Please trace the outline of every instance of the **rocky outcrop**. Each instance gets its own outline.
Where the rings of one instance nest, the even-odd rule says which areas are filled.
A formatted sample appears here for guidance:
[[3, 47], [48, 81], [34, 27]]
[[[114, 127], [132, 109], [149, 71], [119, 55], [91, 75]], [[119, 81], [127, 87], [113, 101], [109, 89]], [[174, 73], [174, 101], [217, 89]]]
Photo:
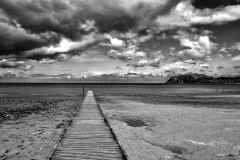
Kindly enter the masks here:
[[166, 82], [164, 83], [181, 83], [179, 84], [188, 83], [240, 83], [240, 77], [221, 77], [215, 78], [211, 76], [209, 76], [202, 74], [183, 74], [185, 75], [180, 75], [172, 77]]

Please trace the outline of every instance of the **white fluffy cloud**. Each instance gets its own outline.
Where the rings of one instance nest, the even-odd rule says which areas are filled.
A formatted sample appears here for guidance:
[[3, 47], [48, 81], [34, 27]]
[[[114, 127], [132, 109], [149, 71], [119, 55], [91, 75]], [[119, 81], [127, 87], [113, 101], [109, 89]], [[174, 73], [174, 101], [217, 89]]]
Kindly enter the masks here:
[[239, 42], [237, 43], [236, 43], [229, 49], [234, 50], [240, 51], [240, 42]]
[[93, 46], [96, 45], [101, 42], [106, 40], [106, 38], [102, 35], [97, 35], [94, 33], [82, 37], [81, 41], [77, 41], [75, 42], [71, 40], [63, 37], [58, 45], [52, 45], [48, 47], [43, 47], [24, 52], [23, 56], [29, 59], [32, 57], [39, 61], [41, 63], [46, 63], [50, 64], [54, 62], [55, 60], [60, 61], [64, 61], [68, 60], [74, 56], [79, 55], [81, 55], [84, 51]]
[[122, 60], [125, 61], [134, 61], [144, 59], [142, 58], [146, 57], [146, 53], [141, 51], [137, 51], [137, 50], [136, 46], [129, 46], [129, 47], [123, 50], [119, 51], [120, 50], [115, 50], [111, 49], [107, 54], [109, 57]]
[[182, 69], [185, 68], [190, 68], [194, 65], [191, 64], [188, 64], [183, 62], [175, 62], [168, 64], [162, 67], [161, 68], [165, 70], [170, 70], [178, 68]]
[[126, 43], [122, 40], [111, 36], [112, 35], [107, 34], [105, 35], [106, 39], [110, 42], [108, 43], [102, 43], [99, 45], [106, 46], [116, 48], [122, 48], [126, 47]]
[[39, 60], [39, 63], [46, 64], [51, 64], [55, 63], [55, 60], [47, 58], [43, 58], [40, 62]]
[[133, 62], [131, 65], [135, 67], [143, 67], [148, 66], [158, 68], [160, 67], [160, 62], [164, 60], [165, 58], [161, 53], [160, 55], [155, 58], [156, 59], [151, 59], [145, 58], [140, 60], [136, 62]]
[[177, 53], [176, 52], [176, 56], [184, 56], [188, 58], [197, 59], [203, 59], [205, 58], [212, 53], [212, 51], [216, 49], [217, 45], [217, 44], [211, 41], [210, 38], [211, 36], [212, 38], [211, 32], [207, 31], [204, 31], [199, 34], [200, 33], [196, 33], [196, 30], [192, 29], [192, 32], [188, 31], [184, 31], [182, 30], [178, 31], [177, 35], [173, 36], [173, 38], [177, 39], [180, 41], [180, 45], [189, 49], [182, 50]]
[[198, 64], [194, 67], [197, 68], [201, 68], [199, 69], [204, 68], [210, 68], [210, 65], [208, 64], [200, 63], [196, 63]]
[[234, 61], [240, 61], [240, 55], [234, 57], [232, 57], [231, 60]]
[[162, 29], [166, 29], [180, 27], [188, 27], [195, 24], [220, 24], [222, 23], [234, 21], [240, 19], [240, 5], [230, 6], [220, 9], [208, 9], [200, 10], [195, 8], [191, 5], [191, 1], [182, 1], [182, 2], [178, 4], [174, 10], [169, 15], [165, 16], [159, 16], [156, 21], [155, 21], [159, 28]]

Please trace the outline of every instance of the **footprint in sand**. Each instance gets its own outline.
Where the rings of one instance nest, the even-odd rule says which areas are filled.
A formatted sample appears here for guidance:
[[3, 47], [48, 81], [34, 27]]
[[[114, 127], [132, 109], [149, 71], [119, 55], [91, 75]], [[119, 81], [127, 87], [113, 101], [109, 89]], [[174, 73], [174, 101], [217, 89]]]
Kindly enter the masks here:
[[24, 145], [19, 145], [16, 147], [20, 148]]
[[6, 149], [5, 152], [6, 154], [9, 153], [10, 149]]

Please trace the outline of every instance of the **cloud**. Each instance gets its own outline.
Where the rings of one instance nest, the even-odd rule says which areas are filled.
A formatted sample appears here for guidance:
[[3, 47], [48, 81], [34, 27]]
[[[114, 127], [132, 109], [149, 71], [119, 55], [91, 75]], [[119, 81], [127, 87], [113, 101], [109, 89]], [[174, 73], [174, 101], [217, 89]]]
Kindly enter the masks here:
[[119, 48], [120, 49], [126, 47], [126, 43], [122, 40], [111, 36], [111, 35], [106, 34], [105, 36], [109, 43], [102, 43], [99, 45], [106, 46], [114, 48]]
[[79, 25], [87, 21], [80, 18], [75, 17], [79, 8], [74, 7], [74, 4], [69, 1], [46, 0], [40, 1], [16, 0], [0, 0], [0, 7], [4, 14], [11, 20], [15, 21], [23, 28], [30, 31], [32, 33], [36, 33], [36, 34], [48, 32], [52, 32], [63, 35], [66, 37], [73, 39], [78, 39], [82, 34], [86, 34], [85, 29], [81, 29]]
[[227, 49], [228, 48], [224, 47], [220, 49], [219, 52], [226, 53], [228, 53]]
[[161, 67], [161, 69], [170, 71], [175, 70], [181, 71], [184, 72], [188, 70], [197, 69], [202, 70], [206, 69], [210, 69], [212, 67], [208, 64], [202, 62], [204, 61], [200, 60], [195, 60], [190, 59], [183, 61], [179, 61], [168, 64], [165, 65]]
[[212, 51], [216, 50], [216, 48], [217, 44], [211, 41], [210, 38], [212, 33], [209, 31], [205, 30], [200, 33], [196, 33], [196, 30], [193, 30], [193, 32], [191, 32], [184, 30], [180, 30], [176, 33], [178, 34], [172, 37], [175, 39], [177, 39], [180, 41], [180, 45], [189, 49], [182, 50], [175, 54], [175, 55], [180, 57], [184, 56], [188, 58], [197, 59], [203, 59], [205, 58], [212, 53]]
[[217, 55], [219, 58], [223, 58], [225, 57], [221, 54], [217, 54]]
[[177, 5], [183, 0], [166, 0], [162, 1], [152, 0], [147, 1], [139, 0], [141, 1], [135, 0], [131, 2], [127, 1], [126, 0], [127, 4], [126, 5], [131, 7], [132, 8], [127, 8], [128, 13], [131, 15], [132, 15], [138, 19], [138, 21], [137, 21], [140, 27], [140, 28], [144, 28], [148, 26], [159, 16], [164, 16], [170, 13], [172, 9]]
[[101, 46], [106, 46], [111, 48], [107, 53], [106, 55], [111, 58], [114, 59], [118, 59], [123, 61], [128, 62], [129, 66], [138, 67], [143, 67], [147, 66], [156, 67], [156, 68], [160, 66], [160, 61], [165, 60], [165, 57], [160, 53], [163, 51], [148, 51], [148, 52], [140, 50], [138, 46], [139, 46], [143, 43], [148, 41], [154, 37], [155, 36], [151, 33], [145, 32], [147, 33], [133, 33], [133, 31], [130, 31], [126, 33], [120, 33], [115, 31], [110, 33], [110, 35], [105, 35], [110, 43], [100, 43]]
[[171, 70], [180, 68], [181, 69], [191, 68], [193, 65], [182, 62], [172, 62], [174, 63], [167, 64], [161, 67], [161, 69], [166, 70]]
[[[201, 10], [197, 9], [193, 6], [192, 7], [191, 1], [182, 1], [182, 2], [178, 4], [174, 10], [169, 14], [166, 16], [158, 16], [157, 20], [155, 21], [157, 25], [161, 30], [172, 29], [178, 27], [187, 27], [199, 24], [221, 24], [234, 21], [240, 19], [240, 14], [239, 9], [240, 11], [240, 5], [221, 7], [223, 8], [209, 9], [205, 9]], [[208, 2], [209, 5], [213, 2]]]
[[[220, 25], [240, 19], [240, 5], [218, 6], [224, 2], [215, 2], [213, 7], [206, 6], [205, 2], [187, 0], [105, 0], [23, 0], [0, 0], [0, 56], [1, 68], [14, 68], [24, 70], [32, 69], [31, 60], [46, 64], [51, 64], [68, 60], [75, 56], [80, 56], [92, 47], [96, 50], [96, 54], [100, 54], [127, 62], [131, 68], [142, 70], [146, 67], [151, 69], [145, 71], [158, 70], [172, 70], [176, 68], [183, 71], [192, 67], [208, 68], [204, 64], [218, 47], [218, 41], [211, 31], [193, 28], [196, 25], [204, 25]], [[169, 52], [173, 56], [177, 56], [178, 60], [183, 62], [176, 62], [160, 67], [160, 63], [170, 56], [168, 55], [164, 56], [157, 50], [162, 49], [162, 53]], [[236, 52], [230, 52], [230, 48], [225, 47], [231, 43], [229, 42], [223, 48], [231, 54], [239, 51], [239, 44], [237, 43], [231, 48]], [[233, 56], [232, 60], [238, 60], [239, 56]], [[223, 54], [224, 50], [220, 50], [219, 54]], [[180, 46], [175, 45], [178, 41]], [[171, 36], [174, 32], [175, 36]]]
[[234, 69], [239, 69], [240, 67], [240, 66], [234, 66]]
[[[126, 0], [118, 0], [114, 1], [106, 0], [94, 0], [90, 1], [80, 0], [68, 0], [64, 1], [52, 0], [43, 0], [39, 1], [27, 0], [1, 0], [0, 3], [0, 56], [13, 56], [10, 58], [38, 60], [41, 63], [54, 63], [54, 60], [59, 61], [65, 61], [76, 55], [81, 55], [82, 52], [100, 43], [104, 46], [119, 48], [128, 48], [129, 44], [126, 44], [124, 40], [111, 36], [109, 32], [116, 32], [125, 33], [143, 28], [138, 25], [150, 25], [158, 15], [166, 15], [182, 0], [166, 0], [162, 1], [152, 0], [148, 1], [142, 0], [134, 0], [130, 2]], [[136, 36], [134, 38], [130, 39], [131, 43], [137, 45], [140, 43], [145, 42], [152, 38], [152, 34]], [[105, 39], [109, 39], [109, 43], [103, 43]], [[93, 38], [86, 39], [86, 37], [91, 37]]]
[[211, 67], [210, 66], [209, 64], [205, 64], [201, 62], [197, 62], [196, 66], [194, 67], [197, 68], [202, 69], [203, 68], [207, 69]]
[[0, 61], [0, 68], [6, 69], [7, 68], [18, 69], [27, 71], [25, 70], [31, 70], [33, 67], [25, 61], [24, 61], [8, 60], [4, 59]]
[[240, 42], [235, 43], [232, 47], [228, 48], [232, 51], [240, 51]]
[[69, 73], [60, 73], [52, 74], [36, 73], [31, 73], [29, 74], [25, 74], [22, 76], [27, 77], [28, 77], [32, 79], [60, 79], [58, 80], [63, 79], [77, 79], [82, 78], [82, 75], [75, 74]]
[[41, 47], [46, 46], [57, 44], [60, 40], [60, 39], [57, 35], [53, 33], [47, 34], [38, 34], [40, 35], [35, 34], [31, 34], [27, 33], [27, 31], [22, 28], [17, 28], [4, 23], [3, 24], [0, 20], [0, 55], [4, 55], [17, 54], [17, 53]]
[[22, 57], [28, 59], [40, 61], [40, 63], [50, 63], [54, 62], [51, 60], [64, 61], [68, 60], [74, 56], [80, 55], [84, 53], [84, 51], [97, 44], [105, 40], [105, 38], [106, 37], [93, 34], [91, 34], [89, 35], [83, 36], [82, 41], [74, 42], [71, 41], [71, 40], [64, 38], [62, 38], [61, 42], [57, 45], [53, 46], [38, 48], [33, 50], [27, 51], [22, 53]]
[[131, 64], [130, 65], [134, 67], [143, 67], [148, 66], [158, 68], [160, 67], [161, 58], [157, 58], [153, 60], [151, 60], [143, 59], [139, 61], [135, 62], [134, 62]]
[[145, 42], [153, 38], [154, 37], [153, 34], [149, 34], [147, 35], [136, 37], [130, 40], [133, 44], [137, 44]]
[[51, 64], [55, 63], [55, 60], [54, 59], [46, 58], [41, 58], [43, 59], [39, 61], [39, 63], [46, 64]]
[[220, 70], [225, 68], [222, 66], [218, 66], [217, 69]]
[[18, 76], [10, 71], [9, 71], [6, 73], [2, 74], [0, 78], [16, 78]]
[[166, 73], [175, 74], [176, 74], [175, 71], [171, 70], [165, 70]]
[[[24, 28], [34, 33], [39, 33], [51, 31], [63, 35], [68, 38], [77, 40], [84, 34], [86, 34], [95, 29], [92, 27], [88, 28], [93, 24], [88, 22], [93, 22], [97, 30], [102, 33], [106, 33], [112, 30], [127, 31], [138, 23], [143, 24], [147, 22], [152, 22], [159, 15], [166, 15], [182, 0], [166, 0], [162, 1], [152, 0], [148, 1], [142, 0], [135, 0], [131, 1], [125, 0], [118, 0], [114, 1], [108, 0], [94, 0], [90, 1], [80, 0], [65, 0], [67, 1], [51, 0], [33, 1], [25, 0], [0, 0], [0, 7], [5, 15], [16, 21]], [[93, 21], [87, 21], [92, 19]]]
[[240, 55], [234, 57], [233, 58], [232, 56], [231, 61], [240, 61]]
[[111, 58], [117, 59], [128, 62], [129, 61], [133, 61], [142, 59], [148, 55], [145, 52], [141, 51], [137, 51], [138, 48], [136, 46], [132, 45], [133, 46], [127, 46], [129, 47], [121, 51], [117, 50], [114, 50], [112, 49], [106, 54]]
[[202, 9], [208, 9], [206, 8], [212, 9], [222, 7], [220, 8], [228, 6], [229, 5], [239, 5], [240, 3], [240, 1], [238, 0], [216, 0], [218, 1], [211, 0], [213, 1], [205, 0], [193, 0], [192, 3], [195, 8]]
[[195, 65], [199, 63], [197, 62], [199, 61], [190, 59], [188, 60], [183, 61], [183, 63]]
[[182, 67], [182, 71], [185, 72], [188, 70], [184, 68], [183, 69]]

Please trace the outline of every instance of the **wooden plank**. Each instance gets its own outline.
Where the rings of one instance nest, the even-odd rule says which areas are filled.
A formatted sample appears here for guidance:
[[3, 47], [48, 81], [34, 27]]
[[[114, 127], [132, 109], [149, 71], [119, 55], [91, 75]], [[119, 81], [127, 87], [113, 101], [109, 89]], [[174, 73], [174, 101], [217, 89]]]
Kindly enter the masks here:
[[121, 149], [106, 121], [99, 107], [95, 101], [94, 97], [92, 92], [88, 92], [78, 112], [76, 117], [74, 117], [71, 126], [69, 126], [67, 130], [51, 156], [49, 159], [54, 160], [91, 160], [89, 159], [96, 160], [122, 160], [126, 158]]

